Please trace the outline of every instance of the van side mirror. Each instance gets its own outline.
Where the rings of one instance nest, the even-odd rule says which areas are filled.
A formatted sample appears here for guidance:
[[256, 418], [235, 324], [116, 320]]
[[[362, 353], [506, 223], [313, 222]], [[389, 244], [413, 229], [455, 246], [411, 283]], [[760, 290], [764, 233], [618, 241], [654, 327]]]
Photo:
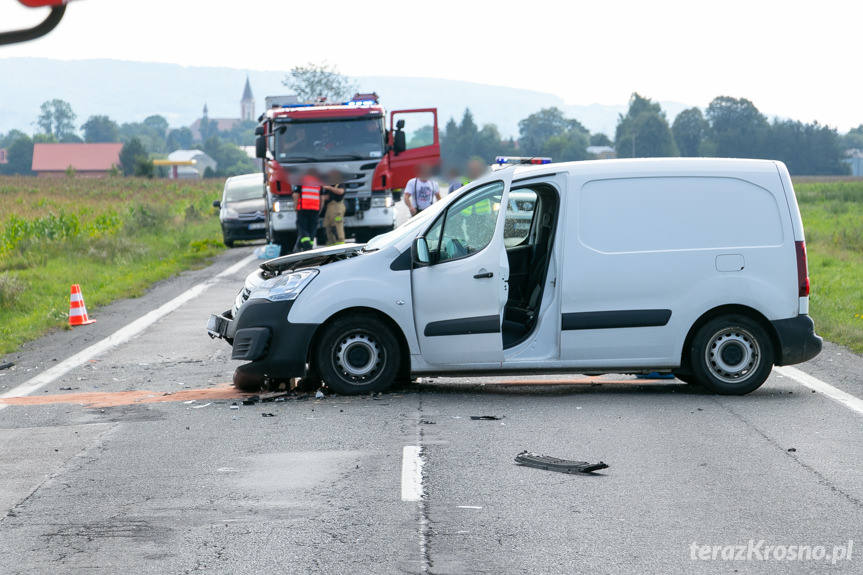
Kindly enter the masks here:
[[266, 137], [262, 135], [258, 135], [255, 139], [255, 146], [256, 158], [262, 159], [266, 158], [267, 147], [266, 142]]
[[411, 246], [411, 257], [414, 267], [424, 267], [430, 265], [430, 254], [427, 242], [424, 237], [419, 237], [414, 239]]
[[221, 208], [221, 204], [220, 200], [215, 200], [214, 202], [213, 200], [212, 206], [215, 208]]

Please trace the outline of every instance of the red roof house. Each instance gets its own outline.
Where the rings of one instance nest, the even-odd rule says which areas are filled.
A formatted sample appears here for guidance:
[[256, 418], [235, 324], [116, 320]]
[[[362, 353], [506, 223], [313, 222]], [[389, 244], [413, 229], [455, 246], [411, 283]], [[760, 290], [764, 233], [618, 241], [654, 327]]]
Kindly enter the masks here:
[[120, 166], [119, 154], [123, 147], [123, 143], [36, 143], [34, 147], [32, 169], [38, 176], [52, 176], [65, 175], [67, 169], [71, 166], [78, 176], [101, 177], [106, 176], [113, 166]]

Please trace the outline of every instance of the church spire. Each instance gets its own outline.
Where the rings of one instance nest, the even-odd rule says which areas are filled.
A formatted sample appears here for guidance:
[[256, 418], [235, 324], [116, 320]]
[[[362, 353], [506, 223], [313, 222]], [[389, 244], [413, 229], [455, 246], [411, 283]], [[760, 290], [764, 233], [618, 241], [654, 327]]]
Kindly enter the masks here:
[[248, 75], [247, 75], [241, 102], [241, 120], [246, 121], [255, 121], [255, 101], [252, 92]]

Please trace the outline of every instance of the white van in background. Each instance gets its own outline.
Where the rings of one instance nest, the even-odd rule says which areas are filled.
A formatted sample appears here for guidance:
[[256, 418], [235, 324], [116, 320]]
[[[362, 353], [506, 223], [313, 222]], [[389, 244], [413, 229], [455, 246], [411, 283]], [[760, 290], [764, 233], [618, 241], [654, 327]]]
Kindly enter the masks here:
[[311, 251], [269, 261], [249, 277], [232, 310], [209, 318], [208, 332], [233, 344], [233, 358], [251, 361], [237, 370], [235, 384], [258, 389], [263, 381], [303, 376], [319, 377], [339, 394], [366, 393], [388, 387], [395, 379], [421, 375], [565, 372], [583, 373], [672, 371], [679, 378], [722, 394], [746, 394], [760, 387], [775, 365], [797, 364], [818, 355], [822, 344], [808, 315], [809, 287], [802, 222], [787, 169], [781, 162], [721, 159], [643, 159], [522, 166], [496, 171], [450, 195], [401, 227], [366, 244]]

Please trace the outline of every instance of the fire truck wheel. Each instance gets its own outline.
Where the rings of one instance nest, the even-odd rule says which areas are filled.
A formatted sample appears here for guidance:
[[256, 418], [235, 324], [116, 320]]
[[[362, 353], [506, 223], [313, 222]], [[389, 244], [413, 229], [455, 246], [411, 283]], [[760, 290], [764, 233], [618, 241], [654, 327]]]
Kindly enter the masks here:
[[360, 313], [341, 316], [325, 326], [316, 346], [314, 359], [317, 370], [329, 388], [341, 395], [354, 395], [382, 391], [392, 384], [398, 372], [400, 358], [398, 341], [387, 325], [373, 315]]

